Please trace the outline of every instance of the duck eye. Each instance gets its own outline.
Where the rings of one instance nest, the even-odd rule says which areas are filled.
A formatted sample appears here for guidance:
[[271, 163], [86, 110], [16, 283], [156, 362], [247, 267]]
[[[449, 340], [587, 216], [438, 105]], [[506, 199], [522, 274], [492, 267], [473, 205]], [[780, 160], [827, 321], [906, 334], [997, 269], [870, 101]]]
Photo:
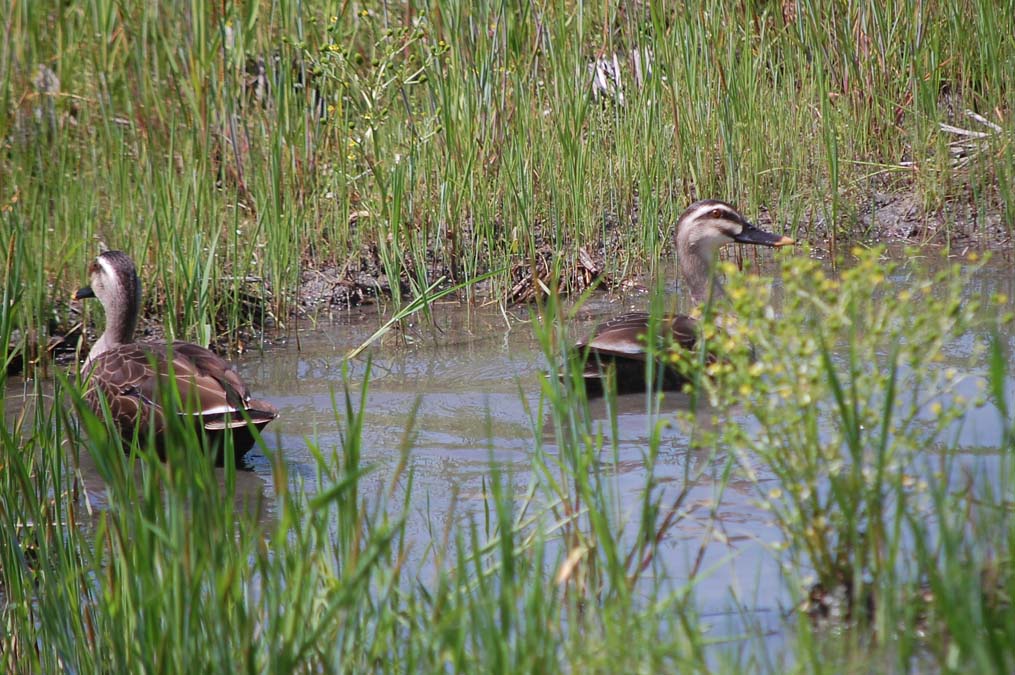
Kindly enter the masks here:
[[722, 211], [719, 209], [714, 209], [711, 214], [713, 218], [719, 219], [722, 218]]

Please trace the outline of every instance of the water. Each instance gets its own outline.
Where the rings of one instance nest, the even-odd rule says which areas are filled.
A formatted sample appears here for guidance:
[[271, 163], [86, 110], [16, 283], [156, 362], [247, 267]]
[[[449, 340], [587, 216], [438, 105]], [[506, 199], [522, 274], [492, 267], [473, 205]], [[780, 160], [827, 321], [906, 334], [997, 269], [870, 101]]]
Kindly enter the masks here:
[[[412, 326], [403, 340], [392, 339], [374, 349], [363, 436], [363, 463], [375, 468], [366, 481], [365, 493], [387, 486], [398, 466], [412, 407], [418, 402], [409, 458], [414, 480], [408, 523], [414, 558], [422, 554], [433, 532], [443, 533], [449, 519], [483, 518], [484, 481], [489, 481], [491, 460], [509, 477], [515, 494], [521, 499], [533, 477], [532, 466], [541, 381], [550, 368], [529, 325], [528, 309], [514, 313], [508, 325], [498, 309], [468, 310], [456, 304], [437, 309], [434, 326]], [[698, 472], [682, 505], [687, 512], [663, 545], [664, 559], [658, 562], [673, 585], [683, 585], [694, 571], [708, 579], [698, 587], [698, 596], [704, 608], [725, 619], [731, 597], [742, 598], [762, 619], [776, 621], [790, 600], [777, 586], [759, 586], [757, 576], [777, 577], [776, 564], [762, 543], [778, 541], [778, 531], [753, 504], [754, 485], [733, 479], [720, 496], [717, 485], [726, 461], [689, 448], [689, 431], [675, 424], [664, 429], [654, 471], [667, 506]], [[283, 455], [291, 474], [303, 477], [306, 489], [315, 491], [314, 462], [307, 448], [307, 438], [326, 451], [341, 446], [340, 430], [333, 411], [333, 395], [342, 396], [342, 357], [369, 336], [382, 319], [368, 311], [343, 317], [325, 329], [308, 331], [300, 337], [301, 350], [290, 347], [244, 358], [240, 372], [256, 393], [279, 406], [280, 418], [267, 429], [270, 448]], [[639, 512], [646, 481], [645, 461], [651, 430], [661, 420], [674, 418], [672, 405], [656, 415], [646, 410], [645, 396], [631, 395], [618, 400], [617, 439], [603, 451], [601, 468], [619, 499], [618, 523], [630, 522]], [[595, 322], [620, 310], [616, 302], [596, 299], [576, 327], [576, 335], [591, 329]], [[270, 462], [258, 453], [250, 459], [254, 472], [264, 479], [266, 494], [273, 490]], [[348, 380], [358, 388], [366, 370], [365, 358], [348, 364]], [[608, 435], [610, 429], [605, 402], [597, 401], [590, 409]], [[542, 434], [543, 450], [552, 456], [558, 452], [549, 431]]]
[[[422, 554], [433, 532], [443, 532], [449, 520], [480, 519], [492, 461], [506, 474], [516, 495], [523, 496], [534, 477], [532, 460], [538, 444], [551, 456], [557, 452], [551, 431], [536, 439], [542, 378], [552, 369], [537, 343], [529, 309], [512, 310], [506, 317], [497, 307], [471, 308], [451, 303], [435, 306], [432, 323], [412, 323], [371, 348], [372, 365], [362, 442], [364, 464], [373, 468], [363, 484], [366, 495], [389, 485], [402, 460], [402, 447], [412, 447], [407, 461], [415, 476], [408, 517], [415, 557]], [[733, 607], [747, 607], [752, 621], [774, 632], [793, 601], [780, 573], [768, 545], [781, 539], [769, 513], [756, 506], [757, 485], [735, 477], [720, 489], [727, 460], [690, 448], [690, 430], [675, 423], [663, 428], [655, 472], [667, 504], [686, 486], [685, 516], [667, 535], [658, 564], [672, 584], [680, 585], [696, 574], [698, 605], [724, 635], [742, 632], [743, 626]], [[356, 397], [368, 367], [365, 355], [346, 363], [344, 356], [376, 330], [385, 318], [372, 308], [341, 314], [325, 325], [304, 329], [262, 352], [246, 353], [237, 367], [255, 395], [275, 403], [281, 416], [265, 430], [268, 449], [281, 455], [292, 477], [310, 492], [317, 490], [315, 463], [307, 441], [328, 452], [341, 446], [343, 429], [333, 410], [343, 408], [343, 369]], [[682, 404], [679, 396], [670, 397], [670, 406], [657, 413], [646, 409], [645, 396], [631, 395], [618, 400], [617, 435], [613, 439], [604, 402], [593, 403], [592, 411], [608, 438], [600, 467], [618, 498], [618, 524], [639, 513], [646, 480], [645, 462], [651, 430]], [[997, 411], [989, 407], [972, 410], [953, 435], [971, 464], [997, 460], [1001, 434]], [[275, 488], [270, 461], [259, 449], [248, 455], [249, 471], [239, 472], [237, 501], [270, 503]], [[1008, 263], [1000, 261], [978, 272], [964, 290], [967, 298], [1006, 294], [1009, 310], [1015, 309], [1015, 279]], [[602, 318], [648, 304], [643, 294], [621, 299], [593, 296], [574, 323], [574, 336], [584, 335]], [[965, 335], [948, 347], [948, 363], [933, 364], [934, 369], [967, 362], [978, 336]], [[958, 392], [975, 399], [979, 373], [969, 372]], [[101, 484], [88, 482], [95, 507], [102, 507]], [[1010, 354], [1015, 352], [1015, 334], [1010, 326], [1004, 337]], [[1006, 382], [1009, 397], [1015, 400], [1015, 379]]]
[[[372, 349], [372, 370], [363, 438], [364, 462], [376, 468], [370, 479], [378, 486], [387, 484], [399, 463], [412, 408], [418, 403], [408, 463], [416, 475], [409, 529], [422, 547], [433, 531], [443, 531], [447, 518], [480, 517], [481, 498], [492, 460], [511, 477], [515, 492], [521, 496], [532, 478], [532, 455], [536, 447], [534, 415], [539, 415], [541, 379], [551, 370], [536, 340], [528, 309], [513, 311], [507, 319], [497, 308], [478, 309], [449, 304], [435, 308], [433, 325], [417, 324]], [[689, 447], [689, 431], [674, 424], [663, 430], [655, 472], [669, 500], [698, 473], [686, 498], [687, 516], [671, 531], [663, 547], [661, 566], [677, 585], [708, 569], [696, 587], [701, 609], [725, 617], [734, 603], [749, 607], [759, 622], [776, 621], [793, 602], [786, 587], [765, 581], [781, 578], [767, 545], [781, 539], [768, 514], [756, 505], [757, 486], [734, 478], [721, 492], [718, 486], [726, 458], [711, 458]], [[299, 351], [292, 346], [245, 357], [240, 370], [255, 392], [279, 406], [282, 417], [269, 428], [269, 446], [283, 455], [292, 474], [305, 476], [313, 489], [313, 461], [306, 448], [307, 437], [328, 450], [342, 443], [332, 407], [332, 393], [341, 394], [343, 355], [366, 339], [383, 320], [371, 310], [340, 316], [332, 325], [301, 333]], [[617, 438], [603, 453], [603, 471], [609, 475], [624, 515], [637, 515], [645, 484], [645, 461], [651, 429], [662, 419], [673, 419], [672, 408], [654, 414], [646, 410], [645, 396], [631, 395], [618, 401]], [[964, 424], [955, 427], [956, 441], [973, 459], [997, 453], [1001, 433], [997, 411], [990, 407], [972, 409]], [[647, 305], [647, 297], [635, 295], [621, 299], [596, 296], [587, 303], [574, 326], [574, 336], [584, 335], [602, 318]], [[1013, 307], [1015, 283], [1008, 264], [1000, 261], [977, 273], [965, 291], [968, 298], [1004, 293]], [[948, 347], [949, 363], [933, 364], [936, 369], [966, 363], [978, 336], [966, 335]], [[262, 456], [253, 457], [253, 468], [271, 492], [271, 467]], [[365, 358], [348, 363], [350, 383], [358, 387], [365, 373]], [[970, 399], [976, 397], [978, 373], [967, 373], [958, 390]], [[591, 408], [608, 438], [611, 434], [605, 405], [601, 401]], [[541, 439], [545, 451], [554, 454], [553, 435], [545, 431]], [[1010, 351], [1015, 351], [1015, 334], [1006, 334]], [[901, 284], [907, 276], [901, 271], [894, 280]], [[1008, 380], [1008, 392], [1015, 392], [1015, 381]]]

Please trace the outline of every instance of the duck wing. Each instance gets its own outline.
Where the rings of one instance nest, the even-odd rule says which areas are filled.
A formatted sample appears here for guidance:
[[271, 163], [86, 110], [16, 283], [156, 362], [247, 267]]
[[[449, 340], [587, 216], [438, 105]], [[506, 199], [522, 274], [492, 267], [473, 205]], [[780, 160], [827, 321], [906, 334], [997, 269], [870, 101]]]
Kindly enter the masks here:
[[96, 395], [100, 392], [104, 395], [114, 420], [122, 430], [131, 430], [137, 422], [147, 425], [151, 414], [156, 415], [156, 433], [164, 428], [159, 390], [173, 376], [184, 408], [190, 414], [200, 416], [203, 426], [210, 431], [245, 426], [245, 413], [259, 427], [277, 417], [277, 410], [268, 403], [252, 400], [247, 387], [227, 361], [205, 348], [185, 342], [175, 342], [171, 345], [156, 343], [133, 343], [119, 346], [104, 352], [93, 362], [89, 377], [91, 385], [86, 397], [94, 410], [99, 411]]
[[[587, 350], [591, 353], [639, 360], [644, 361], [646, 357], [646, 338], [650, 324], [650, 315], [646, 312], [631, 312], [616, 317], [598, 326], [589, 339], [577, 343], [578, 349]], [[692, 349], [697, 342], [698, 326], [696, 320], [685, 315], [678, 315], [660, 320], [657, 331], [661, 347], [671, 340], [686, 349]]]
[[108, 407], [112, 420], [124, 435], [129, 435], [136, 426], [147, 430], [151, 413], [157, 415], [155, 423], [156, 432], [161, 431], [164, 425], [160, 407], [154, 401], [154, 366], [158, 363], [157, 352], [150, 353], [139, 345], [132, 343], [107, 350], [91, 361], [87, 377], [88, 387], [85, 394], [85, 400], [97, 415], [102, 415], [102, 399]]
[[183, 401], [197, 400], [205, 428], [211, 430], [240, 427], [246, 424], [244, 411], [255, 425], [262, 426], [278, 416], [277, 408], [266, 402], [252, 399], [248, 389], [233, 367], [224, 359], [208, 349], [187, 342], [174, 342], [171, 349], [173, 370]]

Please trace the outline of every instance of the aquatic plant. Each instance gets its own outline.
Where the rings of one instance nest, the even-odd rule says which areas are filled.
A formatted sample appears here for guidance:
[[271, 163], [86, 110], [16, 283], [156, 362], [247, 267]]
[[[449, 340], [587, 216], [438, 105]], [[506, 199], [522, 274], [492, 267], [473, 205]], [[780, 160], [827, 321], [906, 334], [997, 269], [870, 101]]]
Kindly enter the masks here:
[[[784, 532], [784, 541], [771, 542], [806, 616], [835, 619], [873, 627], [881, 639], [896, 639], [902, 625], [914, 633], [898, 643], [900, 666], [921, 649], [933, 650], [938, 658], [972, 660], [984, 668], [1004, 670], [1012, 665], [998, 645], [1012, 639], [1011, 623], [994, 610], [1012, 582], [1009, 565], [1012, 542], [1010, 534], [1011, 422], [1006, 395], [1006, 367], [997, 333], [1013, 317], [1003, 309], [1007, 298], [963, 299], [969, 270], [954, 264], [931, 276], [914, 263], [902, 264], [885, 258], [881, 249], [854, 249], [855, 263], [832, 275], [817, 261], [802, 257], [783, 261], [779, 313], [772, 312], [771, 295], [763, 279], [735, 273], [728, 291], [736, 322], [703, 329], [711, 338], [701, 347], [722, 355], [694, 380], [702, 402], [721, 418], [715, 432], [702, 434], [702, 441], [736, 455], [742, 472], [756, 483], [759, 502]], [[970, 409], [991, 402], [999, 414], [998, 446], [975, 451], [959, 444], [963, 422]], [[987, 645], [966, 630], [954, 632], [957, 611], [993, 638]], [[946, 638], [917, 647], [916, 633]], [[957, 593], [972, 593], [956, 605]], [[972, 343], [955, 348], [963, 336]]]
[[[830, 235], [835, 242], [864, 236], [883, 202], [911, 192], [913, 209], [945, 210], [937, 221], [905, 218], [899, 227], [947, 240], [970, 229], [1010, 236], [1011, 119], [1013, 9], [1008, 3], [924, 3], [899, 0], [874, 8], [861, 3], [647, 3], [634, 7], [572, 3], [518, 7], [489, 2], [388, 3], [382, 11], [362, 3], [294, 2], [224, 4], [202, 0], [178, 6], [88, 1], [45, 7], [4, 0], [10, 38], [0, 50], [0, 172], [0, 241], [24, 232], [13, 253], [24, 260], [23, 328], [44, 332], [69, 319], [63, 299], [101, 243], [128, 251], [154, 281], [149, 308], [160, 310], [168, 334], [205, 342], [223, 335], [235, 345], [240, 327], [290, 321], [298, 308], [333, 298], [303, 295], [311, 271], [356, 286], [356, 294], [387, 293], [400, 306], [444, 276], [449, 286], [497, 270], [485, 291], [496, 298], [512, 296], [511, 270], [544, 267], [536, 279], [563, 278], [586, 263], [614, 281], [654, 267], [670, 241], [667, 231], [682, 205], [695, 196], [722, 196], [754, 214], [763, 209], [809, 236]], [[953, 130], [968, 123], [967, 108], [995, 126], [961, 166], [954, 166]], [[601, 56], [615, 65], [622, 96], [593, 93], [593, 66]]]
[[[416, 310], [446, 288], [495, 273], [482, 291], [495, 298], [547, 296], [543, 340], [556, 364], [566, 323], [549, 290], [657, 272], [678, 210], [693, 196], [716, 195], [835, 244], [864, 237], [883, 195], [911, 194], [914, 209], [944, 210], [923, 234], [951, 242], [964, 233], [1011, 236], [1013, 3], [855, 2], [622, 4], [386, 3], [276, 2], [272, 3], [0, 2], [6, 38], [0, 45], [0, 269], [0, 362], [29, 357], [47, 335], [78, 321], [64, 301], [101, 243], [129, 250], [153, 281], [148, 303], [168, 337], [243, 344], [240, 328], [300, 321], [307, 272], [328, 270], [334, 280], [367, 275], [403, 309]], [[212, 468], [201, 453], [178, 450], [165, 464], [144, 446], [125, 457], [95, 416], [74, 416], [77, 385], [46, 379], [46, 360], [21, 390], [33, 405], [16, 408], [9, 388], [0, 425], [0, 669], [7, 671], [524, 671], [738, 670], [786, 671], [787, 663], [762, 651], [719, 648], [694, 603], [696, 578], [672, 579], [656, 554], [687, 516], [684, 487], [697, 478], [691, 469], [666, 491], [655, 472], [658, 442], [645, 448], [643, 497], [635, 513], [624, 512], [615, 496], [615, 416], [599, 427], [566, 381], [548, 380], [534, 418], [533, 480], [523, 491], [493, 464], [482, 519], [465, 519], [421, 537], [404, 526], [412, 477], [404, 462], [384, 489], [364, 493], [360, 430], [368, 382], [340, 389], [335, 408], [343, 446], [316, 449], [316, 478], [290, 476], [277, 456], [268, 519], [234, 505], [245, 474]], [[852, 272], [835, 275], [801, 258], [787, 263], [782, 304], [771, 314], [766, 282], [731, 275], [730, 295], [744, 339], [728, 347], [719, 326], [705, 340], [727, 355], [710, 368], [700, 352], [688, 361], [699, 411], [730, 421], [715, 430], [695, 419], [692, 436], [717, 474], [716, 500], [730, 480], [749, 477], [784, 535], [772, 548], [799, 603], [787, 665], [837, 670], [930, 662], [939, 669], [1012, 670], [1013, 619], [1010, 347], [992, 333], [997, 314], [954, 302], [963, 273], [952, 269], [936, 280], [864, 254]], [[997, 446], [970, 453], [953, 434], [979, 396], [996, 409], [1002, 430]], [[969, 109], [995, 125], [974, 149], [957, 147], [943, 123], [962, 128]], [[596, 94], [590, 78], [602, 56], [624, 71]], [[968, 328], [980, 350], [955, 359], [947, 343]], [[668, 423], [657, 397], [645, 397], [655, 424]], [[103, 484], [87, 484], [81, 462], [93, 461]], [[985, 385], [974, 397], [957, 397], [970, 376]], [[543, 427], [552, 427], [555, 448], [543, 447]], [[580, 265], [583, 283], [562, 283]]]
[[[367, 482], [372, 468], [363, 464], [362, 431], [371, 374], [337, 389], [333, 405], [341, 446], [327, 449], [308, 439], [317, 475], [291, 476], [283, 459], [272, 452], [274, 496], [264, 499], [259, 481], [230, 465], [216, 470], [190, 425], [174, 428], [165, 463], [153, 447], [133, 447], [126, 456], [104, 422], [81, 405], [79, 389], [61, 377], [24, 385], [34, 404], [17, 411], [4, 399], [0, 474], [0, 667], [5, 669], [102, 671], [151, 669], [346, 670], [524, 669], [651, 670], [681, 668], [782, 671], [787, 661], [838, 666], [958, 662], [1005, 670], [1015, 636], [1008, 608], [1012, 590], [1010, 489], [1012, 428], [1006, 349], [992, 332], [1005, 317], [956, 300], [965, 276], [956, 266], [932, 277], [861, 251], [855, 267], [833, 274], [803, 256], [783, 261], [783, 293], [772, 298], [766, 277], [729, 273], [728, 294], [739, 320], [707, 332], [706, 344], [724, 355], [703, 369], [694, 386], [698, 416], [682, 418], [703, 461], [676, 476], [659, 473], [659, 432], [672, 416], [655, 394], [644, 399], [654, 425], [638, 470], [645, 484], [635, 508], [619, 499], [615, 411], [602, 423], [590, 417], [581, 389], [555, 377], [545, 379], [540, 408], [533, 408], [533, 470], [524, 485], [492, 461], [480, 511], [451, 513], [423, 534], [405, 527], [414, 492], [410, 462], [414, 413], [410, 410], [399, 462], [389, 478]], [[767, 545], [783, 567], [780, 579], [800, 600], [786, 611], [787, 648], [767, 656], [759, 634], [719, 647], [694, 599], [699, 583], [713, 573], [698, 560], [685, 578], [673, 575], [660, 552], [693, 513], [686, 495], [707, 469], [719, 504], [730, 481], [749, 479], [783, 535]], [[983, 381], [979, 395], [1000, 414], [999, 447], [972, 454], [951, 435], [975, 401], [958, 398], [963, 373]], [[567, 327], [551, 294], [539, 334], [554, 355]], [[975, 337], [964, 355], [950, 347], [959, 333]], [[723, 532], [716, 520], [700, 547]], [[715, 516], [714, 506], [694, 516], [696, 524]], [[833, 629], [841, 639], [819, 639]]]

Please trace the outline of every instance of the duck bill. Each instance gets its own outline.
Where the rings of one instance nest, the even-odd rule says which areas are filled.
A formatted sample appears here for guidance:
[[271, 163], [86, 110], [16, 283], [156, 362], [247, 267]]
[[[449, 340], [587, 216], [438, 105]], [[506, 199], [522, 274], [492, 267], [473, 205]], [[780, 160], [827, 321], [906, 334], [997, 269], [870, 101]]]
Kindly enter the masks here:
[[749, 223], [744, 225], [740, 233], [734, 237], [734, 241], [739, 243], [775, 247], [780, 247], [794, 244], [796, 242], [792, 238], [767, 232]]
[[95, 296], [94, 292], [90, 286], [86, 286], [81, 288], [73, 294], [72, 299], [75, 300], [80, 300], [88, 298], [94, 298]]

